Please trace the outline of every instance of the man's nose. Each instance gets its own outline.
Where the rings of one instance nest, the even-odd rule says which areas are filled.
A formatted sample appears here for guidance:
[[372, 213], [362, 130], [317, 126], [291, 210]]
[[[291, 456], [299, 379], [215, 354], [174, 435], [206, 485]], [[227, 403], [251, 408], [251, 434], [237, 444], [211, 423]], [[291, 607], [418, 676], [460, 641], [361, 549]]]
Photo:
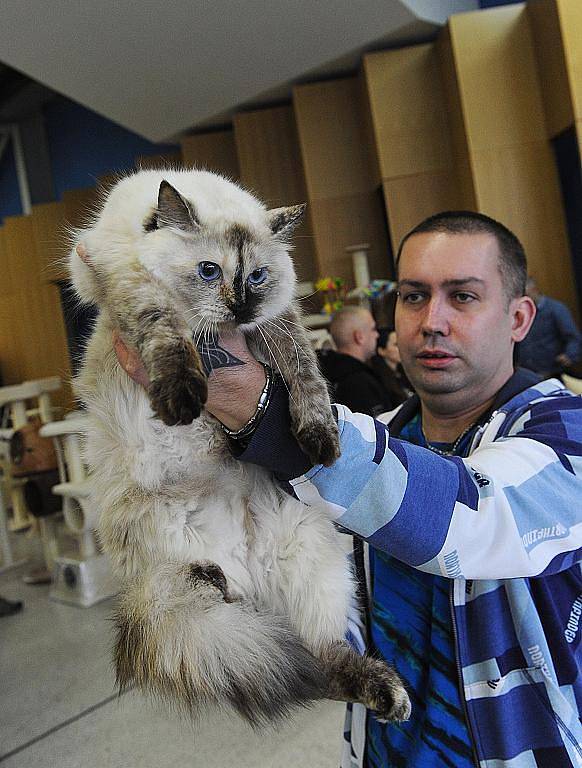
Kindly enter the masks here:
[[446, 303], [438, 297], [432, 297], [426, 305], [424, 315], [422, 319], [422, 330], [425, 335], [433, 335], [437, 334], [444, 335], [448, 335], [450, 329]]

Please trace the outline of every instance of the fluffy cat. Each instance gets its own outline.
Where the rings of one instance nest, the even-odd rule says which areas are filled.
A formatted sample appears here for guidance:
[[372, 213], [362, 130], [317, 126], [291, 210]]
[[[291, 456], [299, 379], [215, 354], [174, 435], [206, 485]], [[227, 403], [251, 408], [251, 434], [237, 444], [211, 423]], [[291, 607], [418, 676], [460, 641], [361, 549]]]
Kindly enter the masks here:
[[[307, 507], [282, 492], [264, 469], [233, 460], [220, 424], [203, 410], [207, 380], [194, 341], [239, 325], [256, 356], [280, 371], [289, 389], [292, 426], [297, 439], [313, 461], [330, 463], [338, 456], [338, 437], [325, 386], [292, 300], [295, 279], [287, 238], [303, 211], [303, 205], [269, 211], [255, 197], [228, 180], [204, 171], [142, 171], [117, 183], [92, 225], [74, 235], [84, 248], [70, 254], [70, 271], [80, 300], [98, 305], [100, 311], [76, 385], [90, 417], [85, 444], [94, 501], [100, 512], [99, 534], [123, 583], [116, 618], [115, 666], [120, 687], [133, 683], [192, 711], [209, 702], [232, 706], [252, 724], [275, 720], [294, 706], [325, 697], [364, 703], [384, 719], [407, 719], [410, 702], [395, 672], [381, 661], [357, 655], [344, 641], [354, 587], [338, 532], [320, 509]], [[151, 383], [147, 392], [123, 372], [113, 351], [112, 334], [117, 329], [140, 352]]]

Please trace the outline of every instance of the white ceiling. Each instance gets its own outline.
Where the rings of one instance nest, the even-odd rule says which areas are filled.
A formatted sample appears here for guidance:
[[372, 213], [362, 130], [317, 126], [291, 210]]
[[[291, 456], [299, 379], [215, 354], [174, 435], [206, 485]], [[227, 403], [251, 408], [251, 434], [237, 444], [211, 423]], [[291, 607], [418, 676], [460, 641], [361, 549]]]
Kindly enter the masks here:
[[245, 0], [167, 0], [166, 4], [149, 0], [97, 0], [93, 2], [74, 0], [2, 0], [0, 7], [0, 61], [152, 141], [169, 140], [193, 128], [223, 124], [240, 106], [264, 104], [288, 98], [292, 84], [354, 70], [364, 51], [430, 39], [451, 14], [479, 7], [477, 0]]

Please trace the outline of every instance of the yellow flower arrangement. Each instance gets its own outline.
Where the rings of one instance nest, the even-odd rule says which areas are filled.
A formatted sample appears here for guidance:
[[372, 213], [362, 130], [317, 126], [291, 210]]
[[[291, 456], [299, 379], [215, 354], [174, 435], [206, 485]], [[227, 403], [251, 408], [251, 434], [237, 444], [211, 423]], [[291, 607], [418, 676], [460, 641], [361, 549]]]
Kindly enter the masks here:
[[322, 277], [315, 282], [315, 289], [324, 294], [323, 309], [323, 313], [331, 315], [343, 307], [346, 295], [346, 290], [345, 280], [339, 277]]

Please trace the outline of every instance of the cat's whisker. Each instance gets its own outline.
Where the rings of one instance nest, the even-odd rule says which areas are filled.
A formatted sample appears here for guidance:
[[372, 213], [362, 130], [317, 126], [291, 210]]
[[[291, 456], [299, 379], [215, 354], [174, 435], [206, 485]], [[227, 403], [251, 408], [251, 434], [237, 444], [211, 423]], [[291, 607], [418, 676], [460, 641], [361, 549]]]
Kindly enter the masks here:
[[284, 322], [285, 324], [289, 324], [293, 326], [301, 328], [305, 331], [305, 327], [303, 324], [288, 320], [288, 319], [279, 316], [278, 320]]
[[286, 334], [290, 339], [294, 347], [295, 352], [296, 356], [297, 366], [297, 375], [300, 375], [300, 362], [298, 346], [295, 340], [289, 331], [284, 327], [279, 325], [274, 321], [266, 320], [267, 323], [272, 326], [276, 329]]
[[294, 301], [304, 301], [310, 298], [319, 293], [319, 290], [314, 290], [313, 292], [304, 296], [300, 297], [294, 297]]
[[198, 335], [198, 330], [201, 324], [204, 320], [204, 316], [202, 315], [196, 326], [192, 335], [193, 341], [194, 339], [194, 344], [197, 348], [199, 342]]
[[205, 318], [203, 314], [201, 318], [197, 323], [196, 328], [193, 334], [194, 344], [197, 348], [199, 346], [200, 340], [200, 336], [202, 332], [202, 330], [200, 330], [200, 335], [199, 332], [200, 325], [204, 322]]
[[288, 393], [290, 399], [294, 401], [288, 386], [286, 382], [278, 362], [269, 344], [265, 335], [266, 331], [258, 325], [256, 327], [261, 335], [269, 353], [270, 358], [272, 359], [276, 366], [278, 370], [284, 385]]

